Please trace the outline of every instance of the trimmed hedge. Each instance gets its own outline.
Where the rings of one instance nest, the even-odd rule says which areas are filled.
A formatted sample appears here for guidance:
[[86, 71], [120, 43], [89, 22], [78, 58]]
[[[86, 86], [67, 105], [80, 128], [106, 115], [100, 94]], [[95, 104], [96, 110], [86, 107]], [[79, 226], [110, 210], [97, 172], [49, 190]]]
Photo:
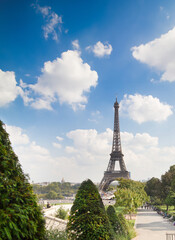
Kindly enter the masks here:
[[96, 187], [91, 180], [87, 180], [82, 183], [78, 191], [70, 213], [69, 220], [67, 227], [68, 239], [74, 240], [78, 239], [83, 240], [110, 240], [115, 239], [114, 234], [105, 210], [102, 200]]

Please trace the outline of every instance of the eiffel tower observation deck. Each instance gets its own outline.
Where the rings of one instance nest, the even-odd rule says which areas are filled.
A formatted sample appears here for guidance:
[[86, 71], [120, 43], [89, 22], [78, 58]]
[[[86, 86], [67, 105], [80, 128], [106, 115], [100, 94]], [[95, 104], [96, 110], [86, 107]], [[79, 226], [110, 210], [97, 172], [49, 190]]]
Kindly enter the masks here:
[[[110, 158], [107, 169], [104, 173], [104, 177], [103, 177], [101, 182], [99, 186], [99, 190], [104, 191], [106, 191], [110, 184], [110, 183], [114, 181], [118, 178], [122, 178], [129, 179], [130, 177], [130, 175], [126, 168], [125, 163], [123, 157], [124, 156], [122, 152], [120, 135], [119, 120], [119, 105], [116, 97], [116, 101], [114, 104], [115, 113], [114, 114], [114, 125], [113, 138], [112, 151], [110, 155]], [[115, 170], [115, 162], [118, 161], [120, 169], [119, 170]]]

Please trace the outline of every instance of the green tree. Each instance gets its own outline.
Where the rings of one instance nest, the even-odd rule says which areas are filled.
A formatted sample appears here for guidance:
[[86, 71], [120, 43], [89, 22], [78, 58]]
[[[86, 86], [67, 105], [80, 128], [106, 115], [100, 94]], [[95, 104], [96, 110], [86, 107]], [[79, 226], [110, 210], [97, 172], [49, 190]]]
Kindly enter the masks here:
[[165, 174], [161, 176], [162, 188], [162, 198], [165, 200], [169, 193], [172, 189], [175, 177], [175, 165], [174, 165], [170, 167], [169, 171], [165, 173]]
[[109, 206], [108, 206], [107, 210], [107, 214], [112, 227], [115, 233], [122, 234], [123, 234], [123, 226], [121, 224], [120, 219], [116, 213], [115, 208], [111, 205]]
[[118, 216], [119, 220], [121, 229], [120, 231], [122, 235], [123, 234], [125, 236], [127, 236], [129, 234], [129, 230], [128, 227], [127, 222], [123, 214], [121, 213], [120, 212]]
[[55, 191], [51, 190], [52, 191], [48, 191], [50, 192], [46, 194], [45, 197], [47, 199], [57, 199], [57, 193]]
[[167, 207], [167, 211], [168, 211], [168, 207], [170, 206], [174, 206], [175, 209], [175, 192], [170, 191], [165, 200], [165, 203]]
[[115, 192], [115, 197], [116, 201], [115, 206], [120, 206], [125, 207], [124, 212], [130, 214], [132, 214], [136, 209], [139, 205], [140, 201], [139, 200], [139, 204], [136, 200], [137, 198], [137, 194], [131, 190], [129, 189], [118, 189], [116, 193]]
[[135, 212], [135, 210], [145, 202], [148, 201], [148, 197], [144, 189], [145, 185], [142, 183], [138, 181], [132, 181], [134, 180], [119, 178], [121, 179], [118, 179], [119, 182], [117, 191], [115, 192], [116, 206], [121, 206], [125, 207], [125, 213], [129, 213], [130, 214], [134, 212]]
[[57, 217], [64, 220], [67, 218], [68, 214], [68, 210], [66, 210], [62, 207], [61, 207], [57, 210], [56, 214], [56, 218]]
[[76, 239], [85, 240], [105, 240], [109, 239], [110, 240], [114, 239], [113, 231], [108, 218], [102, 201], [98, 191], [96, 187], [91, 180], [87, 180], [82, 183], [76, 195], [75, 200], [73, 204], [69, 218], [69, 223], [68, 221], [67, 228], [68, 238], [72, 240]]
[[146, 194], [150, 196], [150, 201], [151, 199], [152, 204], [161, 204], [162, 200], [162, 185], [161, 181], [157, 178], [153, 178], [155, 177], [152, 178], [146, 182], [145, 188]]
[[45, 233], [45, 225], [43, 216], [39, 207], [37, 204], [37, 199], [33, 192], [31, 185], [29, 184], [27, 176], [23, 172], [17, 156], [15, 154], [13, 150], [7, 133], [4, 125], [0, 120], [0, 240], [43, 240]]

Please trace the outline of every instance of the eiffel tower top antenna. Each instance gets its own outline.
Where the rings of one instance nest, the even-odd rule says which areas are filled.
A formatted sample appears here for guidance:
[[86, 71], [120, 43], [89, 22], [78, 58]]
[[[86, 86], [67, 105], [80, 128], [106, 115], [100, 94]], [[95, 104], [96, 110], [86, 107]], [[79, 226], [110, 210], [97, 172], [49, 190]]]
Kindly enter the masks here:
[[121, 146], [120, 134], [119, 119], [119, 105], [117, 101], [117, 96], [116, 98], [116, 102], [114, 104], [115, 113], [114, 114], [114, 126], [113, 139], [112, 152], [116, 151], [118, 152], [122, 151]]

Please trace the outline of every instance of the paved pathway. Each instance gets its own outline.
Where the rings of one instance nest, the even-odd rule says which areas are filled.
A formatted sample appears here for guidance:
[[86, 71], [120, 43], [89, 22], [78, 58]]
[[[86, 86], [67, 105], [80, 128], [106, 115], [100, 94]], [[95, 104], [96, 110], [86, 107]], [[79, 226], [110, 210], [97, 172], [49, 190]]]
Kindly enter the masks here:
[[169, 222], [161, 216], [157, 214], [157, 212], [151, 210], [140, 209], [138, 212], [136, 220], [136, 230], [138, 235], [137, 236], [134, 240], [166, 240], [166, 233], [174, 233], [175, 235], [175, 226], [173, 226], [173, 223]]

